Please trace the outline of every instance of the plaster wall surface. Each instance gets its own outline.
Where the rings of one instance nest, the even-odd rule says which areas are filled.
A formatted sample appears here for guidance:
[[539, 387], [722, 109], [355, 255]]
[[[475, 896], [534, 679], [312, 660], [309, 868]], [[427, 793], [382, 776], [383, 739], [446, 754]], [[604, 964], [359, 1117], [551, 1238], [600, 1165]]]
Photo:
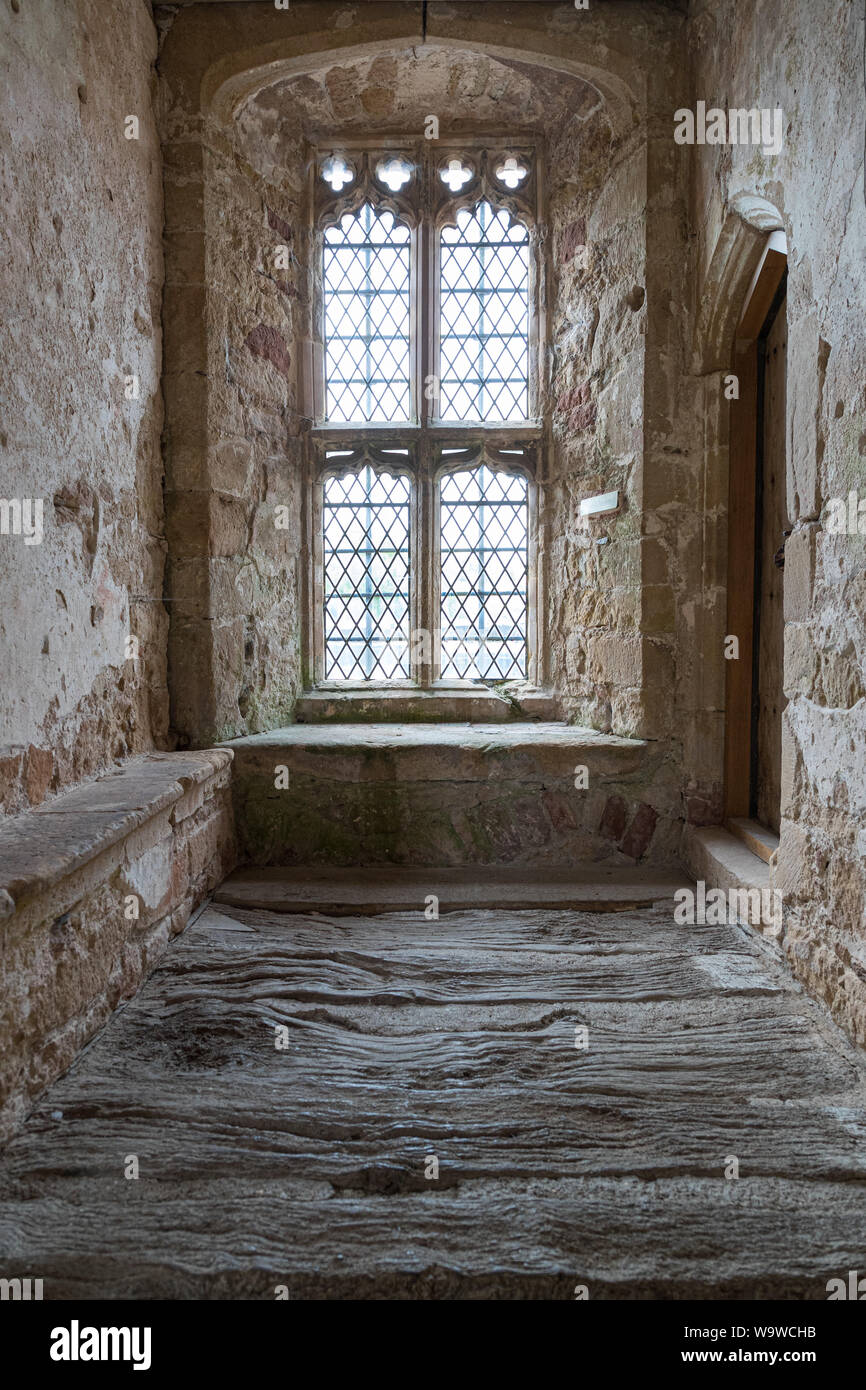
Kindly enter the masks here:
[[[42, 505], [42, 543], [28, 544], [24, 534], [0, 534], [0, 811], [15, 814], [124, 757], [164, 742], [167, 732], [161, 459], [161, 158], [150, 98], [157, 34], [143, 0], [30, 0], [17, 11], [5, 3], [0, 10], [0, 251], [5, 269], [0, 290], [0, 497], [15, 504]], [[126, 117], [138, 121], [138, 139], [124, 138]], [[139, 659], [127, 659], [127, 637], [138, 638]]]

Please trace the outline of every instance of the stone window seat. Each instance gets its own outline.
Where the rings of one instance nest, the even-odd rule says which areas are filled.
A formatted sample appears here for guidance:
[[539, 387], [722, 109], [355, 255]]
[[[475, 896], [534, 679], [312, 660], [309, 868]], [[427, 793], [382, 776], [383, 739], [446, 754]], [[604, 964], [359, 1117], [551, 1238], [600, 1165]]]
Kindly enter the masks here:
[[231, 741], [235, 757], [232, 785], [242, 861], [259, 865], [376, 865], [557, 864], [566, 868], [589, 863], [634, 864], [650, 855], [655, 863], [675, 864], [681, 822], [661, 745], [609, 735], [579, 726], [549, 721], [494, 723], [338, 723], [302, 724]]
[[235, 854], [229, 785], [232, 755], [228, 748], [208, 751], [140, 756], [101, 779], [76, 788], [0, 826], [0, 1009], [3, 1035], [8, 1041], [0, 1063], [0, 1139], [9, 1136], [36, 1095], [62, 1073], [122, 999], [133, 995], [173, 936], [182, 930], [193, 911], [234, 866]]

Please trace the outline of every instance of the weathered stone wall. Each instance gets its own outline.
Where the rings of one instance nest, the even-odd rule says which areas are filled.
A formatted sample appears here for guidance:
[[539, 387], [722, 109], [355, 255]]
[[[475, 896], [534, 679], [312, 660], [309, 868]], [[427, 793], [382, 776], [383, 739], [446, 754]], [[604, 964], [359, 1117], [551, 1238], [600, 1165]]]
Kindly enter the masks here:
[[[708, 734], [723, 737], [717, 688], [708, 687], [703, 656], [701, 542], [707, 501], [694, 383], [689, 377], [691, 349], [688, 199], [689, 167], [672, 141], [672, 113], [689, 92], [684, 15], [674, 7], [645, 6], [623, 8], [615, 37], [638, 57], [633, 78], [636, 109], [632, 123], [613, 123], [609, 107], [555, 141], [557, 155], [573, 139], [580, 180], [565, 179], [560, 197], [552, 197], [551, 232], [557, 276], [554, 294], [553, 486], [548, 543], [553, 552], [548, 623], [552, 678], [571, 718], [601, 730], [660, 741], [667, 747], [670, 803], [687, 820], [714, 820], [721, 809], [715, 769], [706, 772], [701, 759]], [[613, 490], [620, 494], [617, 514], [580, 518], [580, 498]], [[603, 12], [613, 26], [614, 10]]]
[[[639, 538], [643, 460], [643, 409], [646, 161], [645, 126], [618, 132], [600, 98], [586, 119], [560, 128], [551, 146], [550, 234], [554, 277], [552, 299], [551, 475], [544, 512], [550, 576], [549, 600], [543, 623], [551, 679], [571, 719], [603, 730], [630, 733], [637, 721], [628, 700], [640, 683], [640, 659], [629, 659], [639, 646], [640, 606]], [[615, 490], [621, 494], [619, 512], [590, 519], [579, 516], [580, 498]]]
[[[301, 496], [299, 423], [295, 397], [300, 336], [296, 327], [297, 271], [274, 270], [275, 247], [286, 246], [295, 266], [298, 211], [290, 190], [258, 173], [212, 122], [202, 142], [173, 127], [170, 113], [166, 121], [166, 283], [167, 501], [170, 556], [167, 585], [172, 617], [169, 657], [172, 676], [172, 721], [185, 743], [209, 728], [218, 737], [288, 722], [300, 683], [299, 576]], [[277, 505], [289, 508], [290, 528], [277, 526]], [[204, 231], [194, 266], [188, 259], [189, 243]]]
[[[784, 945], [794, 967], [861, 1042], [866, 1041], [866, 773], [864, 762], [866, 722], [866, 535], [830, 532], [831, 500], [866, 496], [866, 338], [862, 329], [866, 291], [866, 211], [863, 181], [863, 10], [847, 0], [739, 2], [701, 3], [692, 5], [690, 32], [695, 97], [715, 106], [781, 108], [785, 134], [781, 154], [770, 158], [754, 147], [705, 145], [691, 150], [694, 174], [692, 216], [697, 236], [698, 290], [705, 288], [732, 212], [759, 198], [777, 211], [788, 241], [788, 521], [793, 528], [785, 558], [785, 695], [781, 841], [773, 880], [786, 899]], [[709, 429], [708, 452], [723, 466], [724, 425]], [[705, 377], [707, 390], [719, 396], [719, 377]]]
[[123, 769], [68, 793], [28, 815], [10, 819], [0, 830], [0, 1036], [4, 1040], [0, 1068], [0, 1143], [19, 1124], [35, 1096], [62, 1073], [120, 1003], [134, 995], [173, 937], [184, 929], [193, 911], [235, 865], [234, 831], [229, 787], [232, 754], [227, 749], [185, 754], [149, 754], [128, 760]]
[[[118, 759], [164, 742], [168, 724], [165, 655], [166, 616], [162, 603], [164, 553], [161, 475], [161, 158], [150, 98], [157, 37], [147, 7], [141, 0], [30, 0], [0, 7], [0, 167], [4, 194], [0, 209], [0, 241], [4, 270], [0, 292], [0, 497], [43, 503], [43, 540], [28, 546], [23, 535], [0, 534], [0, 812], [21, 811]], [[138, 119], [138, 139], [125, 139], [125, 119]], [[130, 634], [140, 642], [138, 660], [126, 657]]]

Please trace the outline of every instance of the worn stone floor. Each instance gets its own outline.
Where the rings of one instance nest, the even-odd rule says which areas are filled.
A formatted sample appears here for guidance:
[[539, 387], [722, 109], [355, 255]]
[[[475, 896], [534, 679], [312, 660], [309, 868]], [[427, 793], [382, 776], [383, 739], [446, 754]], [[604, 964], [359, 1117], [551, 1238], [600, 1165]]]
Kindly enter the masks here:
[[274, 1298], [282, 1285], [292, 1298], [573, 1298], [581, 1285], [591, 1298], [826, 1298], [826, 1281], [862, 1267], [866, 1244], [866, 1068], [823, 1010], [801, 993], [769, 943], [745, 927], [676, 926], [669, 901], [635, 911], [468, 909], [427, 921], [419, 910], [365, 917], [286, 914], [255, 907], [210, 905], [174, 944], [148, 982], [50, 1091], [0, 1161], [0, 1274], [42, 1276], [46, 1298]]

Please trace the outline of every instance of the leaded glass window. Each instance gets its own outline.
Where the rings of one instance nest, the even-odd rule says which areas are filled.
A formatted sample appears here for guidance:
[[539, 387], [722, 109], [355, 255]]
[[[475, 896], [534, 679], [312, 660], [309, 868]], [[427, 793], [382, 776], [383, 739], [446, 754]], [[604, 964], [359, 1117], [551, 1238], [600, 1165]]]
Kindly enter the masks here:
[[442, 676], [496, 681], [526, 676], [528, 549], [527, 479], [495, 471], [484, 465], [472, 470], [451, 473], [442, 478], [440, 488], [441, 622]]
[[485, 201], [457, 213], [456, 226], [444, 226], [441, 233], [441, 316], [440, 321], [441, 385], [440, 416], [443, 420], [500, 421], [526, 419], [528, 412], [529, 235], [527, 227]]
[[355, 212], [345, 214], [338, 225], [325, 229], [323, 273], [324, 287], [326, 412], [329, 422], [377, 422], [408, 421], [410, 411], [410, 230], [396, 219], [393, 213], [366, 203]]
[[388, 680], [409, 678], [410, 481], [405, 477], [376, 472], [368, 465], [359, 472], [325, 479], [323, 516], [324, 560], [325, 675], [326, 680]]
[[317, 261], [310, 312], [309, 390], [301, 384], [301, 414], [310, 417], [308, 511], [314, 562], [309, 590], [308, 660], [314, 682], [403, 683], [537, 681], [539, 674], [534, 611], [544, 584], [535, 536], [536, 490], [544, 436], [537, 405], [547, 397], [540, 337], [545, 270], [538, 239], [539, 184], [536, 145], [431, 141], [420, 138], [318, 150], [313, 168], [313, 239]]

